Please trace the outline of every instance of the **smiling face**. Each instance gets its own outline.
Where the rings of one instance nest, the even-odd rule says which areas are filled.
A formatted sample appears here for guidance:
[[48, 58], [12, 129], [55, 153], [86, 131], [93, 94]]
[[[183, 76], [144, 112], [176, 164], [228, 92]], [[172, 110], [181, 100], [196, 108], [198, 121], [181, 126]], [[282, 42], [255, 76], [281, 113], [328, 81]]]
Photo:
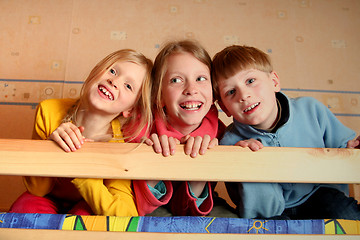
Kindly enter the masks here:
[[213, 102], [212, 93], [212, 89], [210, 71], [208, 67], [197, 59], [191, 53], [172, 53], [167, 59], [167, 67], [166, 72], [162, 80], [162, 103], [166, 110], [167, 119], [170, 125], [180, 132], [185, 135], [190, 133], [200, 126], [203, 119], [208, 112]]
[[280, 91], [280, 84], [278, 76], [275, 72], [268, 73], [253, 69], [247, 69], [249, 70], [240, 71], [233, 76], [226, 79], [220, 76], [218, 83], [221, 100], [220, 104], [228, 116], [233, 116], [238, 122], [255, 127], [256, 128], [265, 130], [270, 129], [276, 120], [278, 111], [275, 93]]
[[124, 61], [117, 61], [98, 78], [92, 85], [88, 94], [88, 104], [89, 110], [115, 116], [121, 113], [126, 117], [130, 112], [138, 98], [145, 75], [146, 71], [144, 67], [132, 62]]

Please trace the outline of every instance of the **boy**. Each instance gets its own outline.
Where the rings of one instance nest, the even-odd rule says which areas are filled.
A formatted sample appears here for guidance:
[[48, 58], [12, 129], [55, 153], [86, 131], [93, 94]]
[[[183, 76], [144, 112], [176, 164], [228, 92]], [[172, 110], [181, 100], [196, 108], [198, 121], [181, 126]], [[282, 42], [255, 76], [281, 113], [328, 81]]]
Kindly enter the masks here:
[[[340, 123], [328, 108], [313, 98], [307, 97], [292, 99], [280, 92], [280, 83], [278, 75], [273, 69], [268, 55], [256, 48], [244, 46], [230, 46], [213, 56], [213, 75], [215, 94], [223, 111], [229, 116], [233, 116], [234, 122], [228, 127], [224, 136], [219, 143], [223, 145], [236, 145], [249, 148], [255, 152], [265, 146], [292, 147], [334, 148], [352, 148], [359, 147], [359, 138], [354, 140], [355, 132]], [[348, 197], [348, 185], [342, 184], [306, 184], [284, 183], [226, 183], [227, 189], [232, 200], [237, 206], [237, 212], [240, 217], [249, 218], [277, 218], [304, 219], [327, 218], [360, 219], [360, 213], [359, 206], [354, 199]]]

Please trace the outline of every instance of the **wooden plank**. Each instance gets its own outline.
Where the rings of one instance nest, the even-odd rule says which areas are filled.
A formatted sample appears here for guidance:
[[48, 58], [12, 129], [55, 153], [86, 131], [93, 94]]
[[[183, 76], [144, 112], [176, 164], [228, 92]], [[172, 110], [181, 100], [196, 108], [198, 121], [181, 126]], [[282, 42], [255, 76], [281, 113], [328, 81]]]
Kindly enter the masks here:
[[65, 153], [53, 141], [35, 140], [0, 139], [0, 175], [16, 175], [80, 177], [86, 178], [129, 179], [195, 180], [226, 181], [271, 182], [356, 183], [360, 183], [360, 149], [284, 148], [265, 148], [257, 152], [253, 152], [248, 149], [231, 146], [218, 146], [208, 151], [205, 155], [194, 158], [184, 155], [182, 145], [177, 146], [177, 152], [174, 156], [166, 157], [154, 153], [151, 147], [144, 145], [124, 143], [103, 143], [97, 142], [84, 144], [81, 150], [71, 153]]
[[97, 240], [101, 239], [112, 240], [120, 240], [124, 239], [129, 240], [136, 240], [140, 239], [153, 240], [208, 240], [221, 240], [225, 239], [230, 240], [236, 239], [257, 240], [315, 240], [319, 239], [336, 240], [343, 239], [352, 240], [359, 239], [358, 235], [307, 235], [299, 234], [290, 235], [257, 234], [200, 234], [194, 233], [190, 234], [180, 233], [153, 233], [131, 232], [107, 232], [85, 231], [48, 230], [20, 229], [0, 229], [0, 239], [23, 240], [46, 240], [50, 239], [53, 240], [76, 239]]

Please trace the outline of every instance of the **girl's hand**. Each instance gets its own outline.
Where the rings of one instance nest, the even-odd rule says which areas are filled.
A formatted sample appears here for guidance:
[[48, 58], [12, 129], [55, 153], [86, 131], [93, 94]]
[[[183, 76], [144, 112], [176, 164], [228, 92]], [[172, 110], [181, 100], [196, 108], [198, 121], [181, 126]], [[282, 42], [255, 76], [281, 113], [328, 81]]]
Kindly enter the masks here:
[[65, 123], [63, 123], [55, 130], [53, 132], [49, 137], [48, 139], [50, 139], [54, 141], [66, 152], [75, 151], [78, 149], [80, 149], [82, 144], [84, 144], [85, 139], [82, 134], [84, 130], [84, 128], [75, 126], [73, 123], [69, 122]]
[[351, 140], [349, 140], [347, 144], [347, 148], [360, 148], [360, 136], [358, 136], [357, 139]]
[[263, 148], [263, 144], [259, 141], [254, 139], [249, 139], [247, 140], [242, 140], [236, 143], [235, 146], [240, 146], [244, 148], [248, 147], [253, 151], [257, 151]]
[[149, 138], [145, 140], [145, 143], [150, 146], [153, 146], [154, 151], [157, 153], [162, 153], [162, 155], [166, 157], [170, 155], [175, 155], [176, 145], [180, 143], [180, 142], [178, 139], [164, 135], [163, 135], [159, 137], [158, 135], [154, 133]]
[[218, 139], [216, 138], [210, 139], [212, 138], [208, 135], [204, 135], [204, 137], [199, 136], [193, 137], [189, 135], [187, 135], [182, 138], [180, 142], [185, 145], [185, 154], [195, 158], [198, 154], [203, 155], [206, 153], [207, 149], [210, 149], [218, 145]]

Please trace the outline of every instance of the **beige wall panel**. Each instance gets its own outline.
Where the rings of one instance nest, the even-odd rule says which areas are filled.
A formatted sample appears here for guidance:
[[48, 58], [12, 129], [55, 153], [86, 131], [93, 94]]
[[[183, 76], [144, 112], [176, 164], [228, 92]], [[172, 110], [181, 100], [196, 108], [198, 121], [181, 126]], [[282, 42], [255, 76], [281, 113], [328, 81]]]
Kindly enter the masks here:
[[23, 184], [22, 177], [16, 176], [0, 176], [0, 195], [4, 197], [0, 197], [0, 212], [3, 211], [8, 211], [14, 201], [26, 190]]
[[4, 105], [0, 105], [0, 113], [1, 111], [0, 123], [1, 129], [0, 134], [0, 138], [17, 139], [30, 139], [32, 135], [32, 131], [34, 123], [35, 109], [32, 108], [32, 106], [24, 106]]
[[48, 1], [22, 1], [18, 0], [12, 1], [0, 1], [0, 11], [1, 15], [0, 28], [4, 34], [0, 41], [0, 63], [1, 61], [0, 74], [1, 78], [20, 79], [42, 79], [46, 80], [53, 79], [64, 79], [65, 66], [64, 66], [68, 50], [69, 34], [69, 28], [71, 20], [72, 5], [72, 1], [68, 0]]
[[[302, 8], [297, 11], [298, 17], [297, 29], [300, 42], [296, 45], [297, 65], [297, 73], [298, 79], [297, 84], [293, 87], [313, 89], [344, 90], [348, 90], [359, 91], [360, 85], [355, 83], [354, 80], [359, 78], [359, 73], [353, 69], [358, 68], [360, 60], [359, 47], [360, 32], [355, 30], [359, 27], [360, 6], [358, 1], [309, 1], [311, 6]], [[348, 69], [348, 71], [343, 70]]]

